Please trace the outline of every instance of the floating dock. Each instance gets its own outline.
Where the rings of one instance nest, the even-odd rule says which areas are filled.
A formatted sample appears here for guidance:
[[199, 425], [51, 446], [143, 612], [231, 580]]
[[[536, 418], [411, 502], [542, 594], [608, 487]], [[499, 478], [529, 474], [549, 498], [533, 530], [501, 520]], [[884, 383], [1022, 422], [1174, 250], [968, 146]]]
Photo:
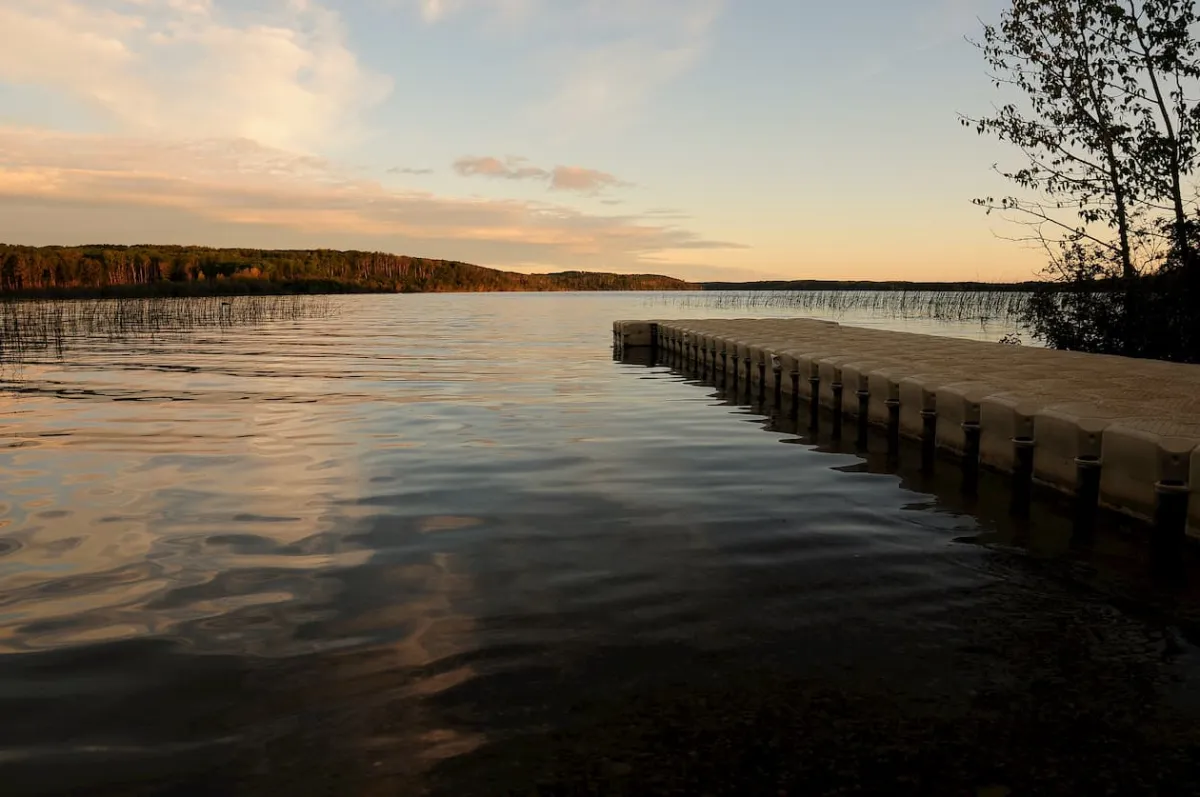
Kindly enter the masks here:
[[615, 321], [614, 345], [620, 353], [647, 349], [658, 362], [685, 367], [778, 405], [787, 399], [794, 408], [806, 402], [815, 428], [821, 407], [834, 412], [834, 433], [841, 434], [843, 418], [851, 418], [864, 441], [868, 425], [887, 428], [890, 447], [904, 437], [922, 441], [922, 463], [930, 467], [938, 453], [957, 456], [968, 480], [979, 466], [1013, 475], [1014, 503], [1021, 503], [1035, 483], [1075, 496], [1077, 520], [1102, 507], [1153, 522], [1156, 538], [1200, 533], [1200, 366], [845, 326], [811, 319]]

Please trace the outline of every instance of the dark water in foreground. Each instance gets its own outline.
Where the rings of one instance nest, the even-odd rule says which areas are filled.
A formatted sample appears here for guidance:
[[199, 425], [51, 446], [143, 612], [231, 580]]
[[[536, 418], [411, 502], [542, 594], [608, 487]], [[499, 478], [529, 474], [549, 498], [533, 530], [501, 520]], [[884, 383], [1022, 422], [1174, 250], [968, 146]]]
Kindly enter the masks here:
[[1006, 521], [1002, 491], [987, 483], [979, 502], [958, 497], [949, 466], [935, 479], [811, 440], [666, 369], [613, 363], [608, 348], [613, 318], [655, 315], [638, 296], [349, 297], [340, 316], [166, 341], [82, 346], [56, 361], [8, 369], [0, 407], [0, 794], [351, 794], [1184, 794], [1200, 792], [1200, 660], [1192, 640], [1195, 590], [1150, 585], [1136, 547], [1104, 534], [1081, 545], [1055, 507], [1038, 506], [1029, 525]]

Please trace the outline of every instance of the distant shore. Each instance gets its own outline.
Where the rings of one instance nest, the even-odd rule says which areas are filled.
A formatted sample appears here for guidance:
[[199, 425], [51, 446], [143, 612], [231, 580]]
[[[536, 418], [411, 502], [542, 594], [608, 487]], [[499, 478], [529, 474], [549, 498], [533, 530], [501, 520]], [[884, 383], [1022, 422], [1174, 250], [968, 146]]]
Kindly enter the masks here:
[[314, 295], [449, 293], [550, 293], [618, 291], [624, 292], [701, 291], [699, 286], [664, 288], [583, 288], [561, 287], [517, 288], [504, 287], [480, 289], [464, 288], [442, 288], [410, 290], [368, 286], [324, 280], [271, 281], [265, 280], [237, 279], [239, 280], [177, 282], [165, 281], [137, 284], [90, 286], [61, 286], [33, 289], [0, 291], [0, 300], [136, 299], [206, 297]]
[[[52, 286], [29, 289], [0, 289], [0, 299], [60, 300], [77, 299], [155, 298], [222, 296], [435, 293], [524, 292], [529, 293], [594, 292], [835, 292], [901, 292], [1022, 293], [1056, 288], [1051, 284], [1042, 282], [998, 283], [881, 282], [812, 280], [727, 283], [685, 283], [675, 286], [633, 287], [627, 286], [578, 287], [569, 284], [533, 287], [444, 287], [409, 289], [348, 283], [329, 280], [297, 280], [279, 281], [240, 278], [235, 280], [158, 281], [146, 283], [76, 286]], [[625, 276], [580, 272], [581, 276], [599, 278]]]
[[361, 251], [236, 249], [189, 246], [130, 246], [116, 245], [28, 247], [0, 244], [0, 298], [60, 299], [81, 298], [123, 298], [303, 294], [474, 292], [677, 291], [860, 291], [1027, 292], [1046, 288], [1049, 283], [1032, 281], [1018, 283], [840, 280], [785, 280], [692, 282], [664, 275], [574, 271], [540, 274], [511, 272], [460, 262]]
[[225, 249], [189, 246], [119, 246], [115, 245], [26, 247], [0, 244], [0, 297], [25, 298], [81, 298], [191, 296], [305, 293], [550, 292], [575, 291], [700, 291], [698, 284], [661, 275], [571, 271], [546, 274], [528, 274], [498, 270], [461, 262], [362, 251]]

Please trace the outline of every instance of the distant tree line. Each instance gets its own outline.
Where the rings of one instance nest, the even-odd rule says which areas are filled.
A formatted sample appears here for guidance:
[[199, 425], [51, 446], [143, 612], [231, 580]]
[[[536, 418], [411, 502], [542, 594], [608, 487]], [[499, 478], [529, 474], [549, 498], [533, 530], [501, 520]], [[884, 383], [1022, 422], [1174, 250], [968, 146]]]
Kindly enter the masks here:
[[681, 280], [657, 275], [631, 275], [572, 271], [553, 274], [520, 274], [458, 262], [361, 251], [224, 249], [188, 246], [125, 246], [31, 247], [0, 244], [0, 293], [12, 295], [161, 295], [228, 294], [267, 292], [437, 292], [685, 290], [697, 287]]

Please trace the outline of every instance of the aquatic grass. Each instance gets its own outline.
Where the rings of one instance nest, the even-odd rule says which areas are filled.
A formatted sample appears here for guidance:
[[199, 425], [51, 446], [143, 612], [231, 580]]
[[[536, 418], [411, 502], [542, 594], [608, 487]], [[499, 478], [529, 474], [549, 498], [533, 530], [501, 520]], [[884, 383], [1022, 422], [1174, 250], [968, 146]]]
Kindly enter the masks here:
[[92, 340], [118, 341], [133, 338], [187, 333], [199, 330], [249, 326], [329, 316], [334, 309], [329, 297], [317, 295], [267, 295], [263, 296], [128, 298], [65, 300], [0, 300], [0, 362], [11, 362], [30, 353], [53, 352], [60, 356], [73, 341]]
[[1032, 294], [1022, 291], [870, 291], [814, 290], [810, 291], [724, 291], [695, 293], [661, 294], [654, 300], [677, 307], [714, 309], [734, 311], [793, 311], [797, 313], [837, 316], [853, 313], [863, 313], [883, 318], [920, 319], [943, 321], [1017, 324], [1024, 318]]

